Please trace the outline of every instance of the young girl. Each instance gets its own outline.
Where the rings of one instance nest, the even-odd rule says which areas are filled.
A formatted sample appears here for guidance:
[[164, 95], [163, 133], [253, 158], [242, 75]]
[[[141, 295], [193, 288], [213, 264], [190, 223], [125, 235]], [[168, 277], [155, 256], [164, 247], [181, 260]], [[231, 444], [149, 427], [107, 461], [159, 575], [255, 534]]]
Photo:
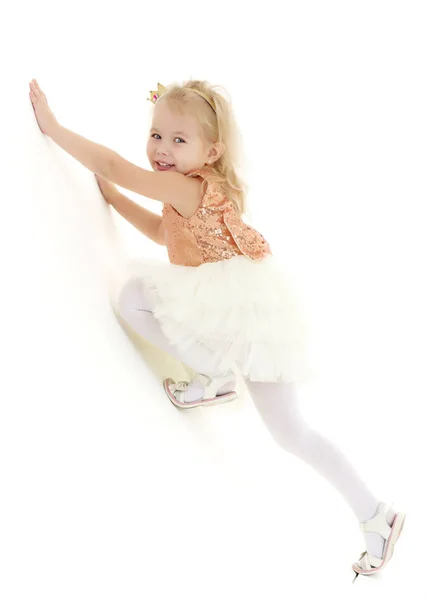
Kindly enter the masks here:
[[[166, 246], [170, 262], [140, 259], [132, 263], [118, 298], [119, 312], [136, 332], [189, 366], [198, 374], [190, 381], [164, 380], [164, 387], [169, 399], [180, 408], [216, 405], [236, 398], [234, 365], [240, 370], [258, 412], [274, 438], [281, 447], [306, 461], [336, 487], [354, 512], [364, 533], [366, 549], [352, 566], [355, 573], [369, 575], [381, 570], [391, 557], [405, 520], [405, 514], [396, 512], [374, 496], [340, 450], [305, 422], [298, 408], [298, 382], [310, 379], [313, 373], [306, 350], [307, 329], [294, 296], [291, 280], [284, 267], [273, 256], [268, 242], [258, 231], [244, 223], [245, 203], [244, 187], [237, 174], [239, 135], [230, 104], [218, 90], [204, 81], [189, 80], [182, 85], [160, 86], [151, 96], [154, 107], [146, 153], [154, 173], [136, 166], [109, 150], [58, 126], [49, 125], [49, 136], [94, 172], [105, 199], [125, 218], [156, 243]], [[147, 211], [118, 192], [113, 183], [163, 203], [162, 217]], [[38, 87], [32, 99], [42, 129], [37, 109], [38, 101], [41, 116], [46, 97]], [[89, 156], [100, 156], [100, 163], [90, 162]]]

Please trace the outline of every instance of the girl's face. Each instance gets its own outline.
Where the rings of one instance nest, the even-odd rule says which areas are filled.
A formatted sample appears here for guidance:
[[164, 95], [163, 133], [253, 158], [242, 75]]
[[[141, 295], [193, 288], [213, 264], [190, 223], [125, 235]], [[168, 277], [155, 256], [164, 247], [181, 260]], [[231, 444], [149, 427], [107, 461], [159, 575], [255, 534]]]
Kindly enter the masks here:
[[204, 143], [196, 119], [190, 115], [182, 115], [177, 112], [170, 111], [166, 102], [159, 101], [156, 105], [146, 150], [152, 169], [156, 171], [165, 170], [158, 162], [173, 165], [166, 170], [177, 171], [184, 174], [192, 170], [203, 167], [209, 158], [210, 153], [208, 144]]

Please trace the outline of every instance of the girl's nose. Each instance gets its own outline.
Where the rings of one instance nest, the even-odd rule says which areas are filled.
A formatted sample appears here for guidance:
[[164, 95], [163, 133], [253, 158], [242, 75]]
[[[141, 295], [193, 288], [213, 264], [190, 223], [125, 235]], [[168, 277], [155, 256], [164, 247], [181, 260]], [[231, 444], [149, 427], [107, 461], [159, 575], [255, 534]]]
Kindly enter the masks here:
[[163, 152], [159, 152], [156, 154], [156, 158], [159, 160], [166, 162], [166, 158], [168, 155], [167, 153]]

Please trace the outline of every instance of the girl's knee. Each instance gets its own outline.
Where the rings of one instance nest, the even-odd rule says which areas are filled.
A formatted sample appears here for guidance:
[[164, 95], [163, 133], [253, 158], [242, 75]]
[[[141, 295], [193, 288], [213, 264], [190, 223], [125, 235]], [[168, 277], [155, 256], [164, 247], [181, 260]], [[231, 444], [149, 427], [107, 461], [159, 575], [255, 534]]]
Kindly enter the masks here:
[[128, 280], [124, 285], [119, 295], [118, 304], [120, 312], [124, 315], [129, 314], [133, 311], [137, 310], [148, 311], [152, 312], [152, 301], [146, 289], [144, 281], [141, 277], [136, 277]]
[[299, 408], [297, 389], [293, 382], [282, 383], [266, 382], [252, 382], [245, 379], [252, 399], [261, 418], [274, 441], [283, 448], [293, 453], [298, 453], [300, 449], [306, 445], [310, 428]]
[[119, 310], [121, 314], [127, 314], [131, 311], [138, 307], [139, 303], [139, 297], [141, 294], [140, 285], [138, 279], [134, 278], [127, 281], [122, 288], [119, 294], [118, 303]]

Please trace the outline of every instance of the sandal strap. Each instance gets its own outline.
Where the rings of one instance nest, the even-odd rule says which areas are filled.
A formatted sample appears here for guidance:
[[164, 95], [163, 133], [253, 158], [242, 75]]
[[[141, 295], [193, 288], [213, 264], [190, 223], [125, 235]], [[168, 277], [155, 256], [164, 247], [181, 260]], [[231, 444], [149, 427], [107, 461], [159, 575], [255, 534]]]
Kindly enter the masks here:
[[389, 509], [387, 504], [382, 501], [379, 505], [378, 511], [374, 517], [368, 520], [364, 521], [360, 523], [360, 529], [364, 532], [374, 532], [379, 534], [386, 540], [388, 540], [392, 527], [387, 524], [386, 517]]
[[360, 558], [358, 562], [362, 569], [369, 571], [373, 568], [375, 568], [379, 567], [383, 560], [370, 554], [366, 551], [365, 551]]
[[234, 375], [233, 371], [231, 370], [224, 376], [216, 376], [213, 378], [207, 375], [200, 373], [195, 374], [195, 379], [200, 382], [203, 386], [205, 390], [204, 394], [203, 399], [215, 398], [219, 389], [228, 383], [230, 383], [231, 379]]

